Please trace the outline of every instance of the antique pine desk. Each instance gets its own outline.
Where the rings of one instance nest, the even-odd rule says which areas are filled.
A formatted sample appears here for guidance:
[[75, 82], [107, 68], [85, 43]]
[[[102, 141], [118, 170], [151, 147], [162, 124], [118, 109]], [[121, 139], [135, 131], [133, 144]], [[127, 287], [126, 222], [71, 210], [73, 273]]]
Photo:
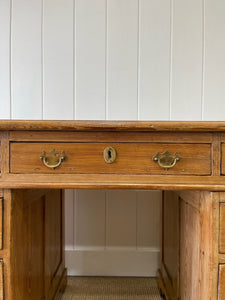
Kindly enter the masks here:
[[64, 121], [0, 121], [0, 300], [59, 300], [66, 284], [66, 273], [64, 261], [63, 196], [62, 189], [68, 188], [99, 189], [154, 189], [163, 190], [162, 213], [162, 240], [161, 263], [158, 279], [160, 289], [167, 299], [195, 300], [225, 299], [225, 122], [158, 122]]

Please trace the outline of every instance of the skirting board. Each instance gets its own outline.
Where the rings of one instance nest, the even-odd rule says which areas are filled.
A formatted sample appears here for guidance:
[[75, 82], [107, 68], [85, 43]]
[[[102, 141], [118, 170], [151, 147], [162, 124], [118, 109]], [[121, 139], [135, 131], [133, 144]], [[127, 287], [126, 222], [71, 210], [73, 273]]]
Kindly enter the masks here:
[[103, 250], [99, 251], [87, 250], [66, 250], [66, 265], [68, 272], [68, 276], [144, 276], [155, 277], [157, 273], [159, 266], [159, 259], [160, 253], [159, 249], [154, 249], [151, 251], [139, 251], [131, 250], [127, 251], [121, 250]]

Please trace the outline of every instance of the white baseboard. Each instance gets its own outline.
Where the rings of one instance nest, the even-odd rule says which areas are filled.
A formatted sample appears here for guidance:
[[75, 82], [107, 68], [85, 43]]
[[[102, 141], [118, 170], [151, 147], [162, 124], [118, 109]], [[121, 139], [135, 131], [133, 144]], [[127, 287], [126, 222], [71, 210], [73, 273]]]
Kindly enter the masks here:
[[159, 268], [159, 256], [160, 252], [159, 249], [153, 249], [137, 250], [126, 250], [126, 251], [117, 249], [115, 250], [66, 250], [66, 264], [68, 271], [68, 275], [73, 276], [151, 276], [156, 276], [157, 269]]

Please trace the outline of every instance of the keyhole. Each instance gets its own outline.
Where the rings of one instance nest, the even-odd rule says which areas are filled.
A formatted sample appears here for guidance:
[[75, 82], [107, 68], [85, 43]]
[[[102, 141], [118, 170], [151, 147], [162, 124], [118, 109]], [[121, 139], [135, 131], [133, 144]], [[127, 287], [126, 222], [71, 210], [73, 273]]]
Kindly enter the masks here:
[[114, 162], [116, 159], [116, 150], [112, 147], [106, 147], [104, 150], [103, 154], [105, 162], [110, 164]]

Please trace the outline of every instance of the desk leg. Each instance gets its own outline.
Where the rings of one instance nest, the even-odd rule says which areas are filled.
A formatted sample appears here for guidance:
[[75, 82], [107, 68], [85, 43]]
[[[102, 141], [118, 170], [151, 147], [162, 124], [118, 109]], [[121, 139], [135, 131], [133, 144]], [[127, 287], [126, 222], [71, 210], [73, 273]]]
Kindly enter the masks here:
[[[0, 261], [0, 300], [56, 300], [59, 293], [63, 291], [66, 285], [66, 277], [64, 247], [64, 202], [63, 195], [61, 190], [3, 190], [0, 195], [0, 219], [1, 217], [1, 200], [4, 207], [4, 214], [2, 225], [3, 223], [3, 230], [2, 247]], [[0, 229], [0, 246], [1, 244], [1, 227]]]
[[[192, 299], [197, 300], [214, 300], [218, 299], [225, 300], [225, 200], [225, 193], [213, 192], [196, 192], [182, 191], [180, 192], [164, 192], [163, 207], [163, 223], [162, 246], [162, 259], [158, 282], [160, 290], [165, 296], [167, 300], [188, 300]], [[221, 253], [221, 238], [224, 239], [224, 254]], [[223, 198], [224, 200], [224, 213], [223, 208]], [[224, 231], [224, 235], [220, 234]]]
[[163, 191], [162, 212], [162, 242], [161, 261], [161, 265], [158, 276], [158, 283], [161, 294], [165, 296], [167, 300], [168, 298], [173, 300], [179, 298], [179, 197], [173, 192], [169, 192]]
[[218, 300], [225, 300], [225, 192], [221, 192], [219, 193], [214, 193], [213, 202], [213, 213], [214, 211], [213, 218], [214, 223], [213, 242], [213, 271], [212, 273], [213, 279], [212, 291], [216, 296], [218, 292]]

